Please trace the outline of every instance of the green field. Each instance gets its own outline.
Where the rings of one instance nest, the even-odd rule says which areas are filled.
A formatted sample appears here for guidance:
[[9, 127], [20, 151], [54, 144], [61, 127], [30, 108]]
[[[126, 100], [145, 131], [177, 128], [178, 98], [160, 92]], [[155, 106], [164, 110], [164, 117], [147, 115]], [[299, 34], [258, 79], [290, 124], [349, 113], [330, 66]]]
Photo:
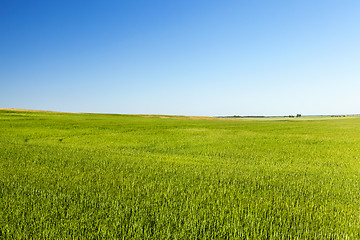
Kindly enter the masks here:
[[360, 239], [360, 118], [352, 117], [338, 118], [265, 119], [261, 120], [176, 117], [25, 112], [1, 110], [0, 118], [0, 239], [232, 239]]

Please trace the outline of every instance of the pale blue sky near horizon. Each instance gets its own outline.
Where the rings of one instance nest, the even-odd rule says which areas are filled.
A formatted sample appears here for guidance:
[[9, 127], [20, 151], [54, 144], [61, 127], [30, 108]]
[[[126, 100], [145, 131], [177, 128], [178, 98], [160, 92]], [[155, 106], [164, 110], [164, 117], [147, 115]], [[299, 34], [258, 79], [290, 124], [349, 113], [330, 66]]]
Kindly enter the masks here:
[[345, 114], [360, 114], [360, 2], [355, 0], [343, 1], [338, 0], [266, 1], [217, 1], [209, 0], [189, 1], [144, 1], [74, 1], [64, 0], [48, 1], [2, 0], [0, 6], [0, 107], [77, 112], [90, 112], [134, 114], [205, 115], [209, 116], [234, 115]]

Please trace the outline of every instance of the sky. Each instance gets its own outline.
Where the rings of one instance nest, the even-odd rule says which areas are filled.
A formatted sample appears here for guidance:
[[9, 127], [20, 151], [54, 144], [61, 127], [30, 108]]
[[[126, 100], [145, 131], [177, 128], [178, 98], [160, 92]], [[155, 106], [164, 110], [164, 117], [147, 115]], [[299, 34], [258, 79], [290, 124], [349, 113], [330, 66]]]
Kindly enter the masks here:
[[40, 1], [0, 0], [0, 107], [75, 112], [212, 116], [237, 115], [352, 114], [360, 114], [360, 1], [356, 0], [253, 0], [220, 1], [206, 0], [190, 0], [174, 1], [170, 0], [100, 1], [90, 0], [84, 1], [68, 0]]

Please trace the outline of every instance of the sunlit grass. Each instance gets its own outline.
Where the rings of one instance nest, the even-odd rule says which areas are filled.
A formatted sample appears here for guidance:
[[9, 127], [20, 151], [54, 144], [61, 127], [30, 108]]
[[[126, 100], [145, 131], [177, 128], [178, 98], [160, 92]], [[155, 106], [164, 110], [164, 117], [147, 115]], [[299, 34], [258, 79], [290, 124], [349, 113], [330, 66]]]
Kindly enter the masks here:
[[283, 239], [329, 239], [358, 239], [360, 235], [360, 185], [360, 118], [318, 119], [286, 120], [282, 119], [262, 120], [245, 120], [177, 117], [109, 115], [48, 113], [0, 111], [0, 238], [15, 239], [45, 238], [50, 239], [80, 238], [85, 239], [103, 238], [114, 239], [228, 239]]

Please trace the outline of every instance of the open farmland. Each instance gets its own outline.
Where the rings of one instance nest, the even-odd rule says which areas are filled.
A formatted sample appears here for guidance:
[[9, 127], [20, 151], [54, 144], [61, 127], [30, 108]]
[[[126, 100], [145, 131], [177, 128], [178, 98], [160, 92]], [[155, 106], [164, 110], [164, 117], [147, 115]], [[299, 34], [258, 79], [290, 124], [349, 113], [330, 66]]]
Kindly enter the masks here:
[[118, 239], [317, 239], [360, 239], [360, 118], [350, 117], [336, 119], [316, 118], [261, 120], [118, 115], [51, 113], [0, 110], [0, 238], [11, 239], [95, 239], [99, 238]]

